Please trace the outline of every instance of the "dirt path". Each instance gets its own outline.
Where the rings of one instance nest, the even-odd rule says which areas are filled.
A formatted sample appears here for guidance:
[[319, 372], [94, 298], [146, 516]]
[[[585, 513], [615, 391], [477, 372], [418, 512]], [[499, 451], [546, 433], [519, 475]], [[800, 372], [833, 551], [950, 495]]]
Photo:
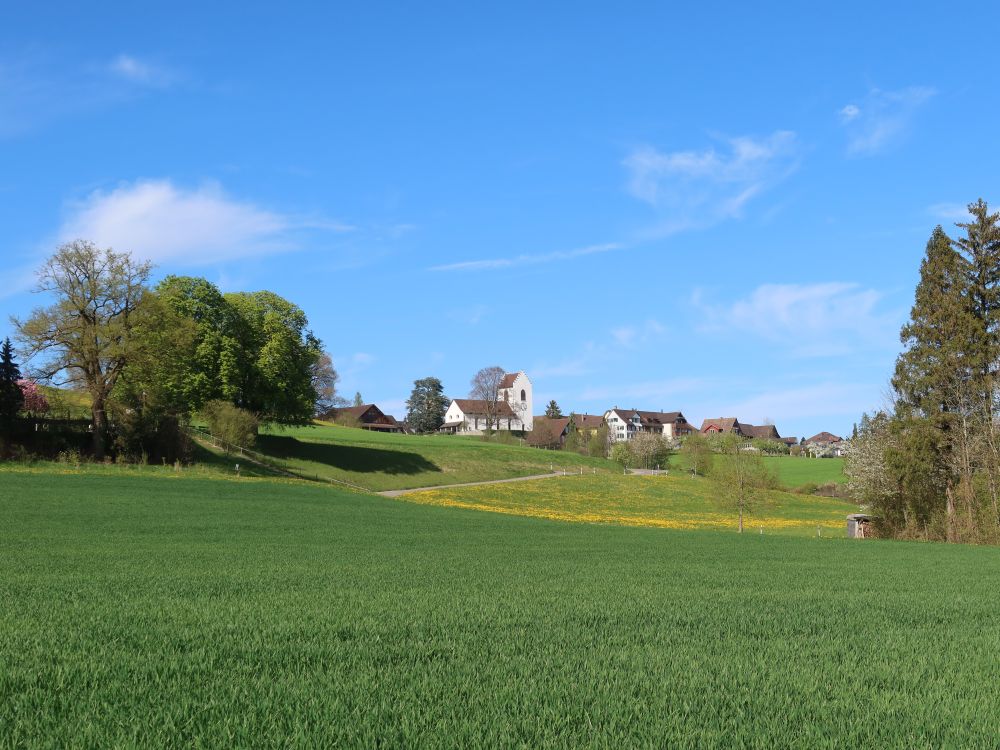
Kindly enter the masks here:
[[377, 494], [387, 497], [398, 497], [407, 494], [424, 491], [432, 490], [485, 485], [519, 482], [566, 476], [571, 476], [576, 475], [562, 472], [494, 480], [433, 486], [416, 488], [391, 490], [378, 492]]

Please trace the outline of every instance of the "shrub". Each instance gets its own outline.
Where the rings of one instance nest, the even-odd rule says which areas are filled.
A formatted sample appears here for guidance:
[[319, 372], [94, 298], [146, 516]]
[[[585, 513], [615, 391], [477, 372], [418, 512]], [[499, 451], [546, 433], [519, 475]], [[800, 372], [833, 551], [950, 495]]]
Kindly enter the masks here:
[[227, 453], [231, 446], [250, 447], [254, 445], [258, 433], [259, 423], [257, 416], [226, 401], [214, 400], [207, 403], [202, 410], [202, 415], [208, 424], [211, 433], [225, 442]]
[[627, 468], [632, 464], [633, 458], [631, 448], [627, 442], [617, 442], [613, 444], [610, 453], [610, 459]]

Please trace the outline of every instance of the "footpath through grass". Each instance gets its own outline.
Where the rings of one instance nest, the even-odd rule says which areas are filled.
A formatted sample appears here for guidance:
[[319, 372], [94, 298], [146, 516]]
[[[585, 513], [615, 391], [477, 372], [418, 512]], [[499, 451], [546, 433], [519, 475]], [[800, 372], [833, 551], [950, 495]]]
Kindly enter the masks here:
[[256, 449], [289, 470], [308, 476], [345, 481], [376, 491], [511, 478], [549, 473], [551, 469], [617, 471], [617, 466], [610, 461], [586, 457], [570, 452], [542, 450], [526, 446], [487, 442], [477, 438], [440, 435], [424, 436], [380, 433], [329, 425], [269, 430], [258, 437]]
[[49, 475], [0, 473], [0, 746], [453, 746], [894, 747], [993, 746], [1000, 731], [1000, 621], [994, 596], [1000, 584], [1000, 559], [994, 549], [571, 524], [413, 504], [301, 484], [153, 476]]
[[[412, 502], [562, 520], [679, 529], [716, 529], [737, 530], [738, 512], [719, 497], [719, 487], [708, 478], [694, 478], [675, 473], [667, 476], [643, 476], [612, 474], [561, 477], [520, 483], [437, 489], [408, 494], [400, 499]], [[857, 512], [857, 505], [838, 499], [773, 491], [762, 494], [745, 518], [746, 531], [814, 536], [818, 533], [830, 535], [844, 534], [847, 513]]]

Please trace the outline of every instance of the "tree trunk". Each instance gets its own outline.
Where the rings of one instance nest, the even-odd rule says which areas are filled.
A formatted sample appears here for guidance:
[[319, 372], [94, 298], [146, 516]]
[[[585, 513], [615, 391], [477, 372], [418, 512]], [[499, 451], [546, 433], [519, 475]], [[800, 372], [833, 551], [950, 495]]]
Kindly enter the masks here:
[[105, 456], [106, 412], [105, 402], [102, 396], [93, 397], [92, 412], [93, 423], [92, 446], [93, 453], [95, 460], [102, 461]]
[[742, 502], [739, 507], [739, 533], [743, 533], [744, 529], [743, 510]]
[[946, 490], [946, 539], [949, 543], [955, 541], [954, 523], [955, 506], [952, 488], [949, 486]]

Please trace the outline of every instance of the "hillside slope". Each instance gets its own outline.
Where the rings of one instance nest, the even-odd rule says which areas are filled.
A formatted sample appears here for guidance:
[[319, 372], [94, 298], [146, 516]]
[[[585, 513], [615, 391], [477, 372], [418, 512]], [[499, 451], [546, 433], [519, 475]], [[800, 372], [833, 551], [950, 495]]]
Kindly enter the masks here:
[[477, 438], [440, 435], [423, 436], [379, 433], [324, 424], [305, 427], [266, 430], [258, 439], [256, 449], [281, 465], [302, 475], [350, 482], [372, 490], [389, 490], [538, 475], [555, 470], [617, 472], [619, 468], [611, 461], [586, 457], [570, 452], [542, 450], [525, 446], [486, 442]]

